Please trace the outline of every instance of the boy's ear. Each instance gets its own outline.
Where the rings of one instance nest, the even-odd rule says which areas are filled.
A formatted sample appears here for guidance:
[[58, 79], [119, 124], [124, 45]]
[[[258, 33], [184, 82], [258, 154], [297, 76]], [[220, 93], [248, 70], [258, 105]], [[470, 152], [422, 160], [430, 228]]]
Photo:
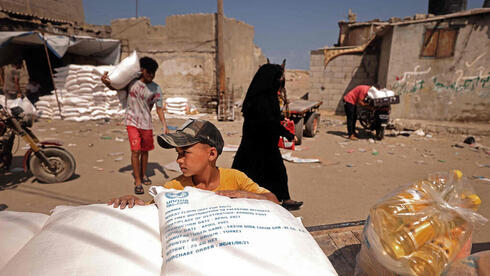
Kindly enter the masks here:
[[210, 147], [209, 157], [209, 161], [213, 161], [217, 160], [217, 159], [219, 155], [216, 148], [214, 147]]

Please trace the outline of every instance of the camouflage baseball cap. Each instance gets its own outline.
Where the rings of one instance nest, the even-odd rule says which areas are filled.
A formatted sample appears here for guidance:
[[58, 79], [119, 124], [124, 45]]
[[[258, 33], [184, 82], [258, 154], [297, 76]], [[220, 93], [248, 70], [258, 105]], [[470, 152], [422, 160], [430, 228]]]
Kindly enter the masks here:
[[173, 133], [158, 135], [157, 140], [159, 144], [162, 148], [168, 148], [183, 147], [193, 145], [197, 143], [204, 143], [216, 148], [219, 154], [221, 154], [223, 149], [224, 143], [221, 133], [210, 121], [189, 119]]

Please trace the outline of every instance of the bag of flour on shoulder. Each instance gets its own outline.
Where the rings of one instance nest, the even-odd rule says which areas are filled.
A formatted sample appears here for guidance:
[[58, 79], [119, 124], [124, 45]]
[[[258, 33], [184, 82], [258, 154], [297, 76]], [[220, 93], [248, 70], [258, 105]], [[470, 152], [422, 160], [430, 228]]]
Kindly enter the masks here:
[[115, 67], [112, 72], [108, 76], [111, 82], [111, 86], [117, 89], [122, 89], [126, 87], [129, 83], [131, 81], [136, 78], [140, 75], [140, 68], [139, 59], [135, 50], [129, 56], [124, 59], [117, 65]]
[[332, 265], [300, 221], [279, 205], [265, 200], [243, 199], [231, 199], [211, 192], [188, 187], [181, 191], [159, 187], [151, 187], [150, 192], [154, 196], [159, 212], [163, 262], [161, 275], [169, 276], [180, 275], [248, 276], [255, 275], [265, 276], [270, 275], [306, 275], [310, 276], [321, 275], [337, 275]]
[[155, 205], [137, 206], [131, 209], [120, 210], [104, 204], [94, 204], [80, 207], [64, 206], [56, 207], [41, 231], [28, 242], [11, 260], [0, 272], [0, 276], [25, 275], [47, 276], [62, 275], [132, 275], [160, 275], [162, 262], [157, 209]]
[[8, 211], [2, 211], [0, 214], [0, 271], [8, 262], [31, 238], [41, 230], [49, 216], [41, 213], [20, 212]]

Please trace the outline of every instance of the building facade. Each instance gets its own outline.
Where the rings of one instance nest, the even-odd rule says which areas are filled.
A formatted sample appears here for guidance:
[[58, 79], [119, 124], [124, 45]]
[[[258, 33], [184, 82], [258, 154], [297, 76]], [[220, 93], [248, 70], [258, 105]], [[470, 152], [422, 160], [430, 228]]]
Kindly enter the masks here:
[[[357, 84], [377, 84], [395, 91], [401, 98], [400, 104], [392, 106], [394, 116], [400, 118], [458, 121], [490, 121], [490, 54], [490, 8], [481, 8], [438, 16], [428, 15], [419, 15], [403, 19], [393, 18], [385, 22], [377, 20], [370, 22], [341, 22], [338, 47], [311, 51], [310, 61], [311, 94], [320, 99], [324, 99], [324, 107], [330, 111], [343, 112], [341, 105], [342, 96]], [[341, 54], [326, 63], [326, 58], [332, 50]], [[354, 53], [349, 50], [357, 47], [363, 49]]]

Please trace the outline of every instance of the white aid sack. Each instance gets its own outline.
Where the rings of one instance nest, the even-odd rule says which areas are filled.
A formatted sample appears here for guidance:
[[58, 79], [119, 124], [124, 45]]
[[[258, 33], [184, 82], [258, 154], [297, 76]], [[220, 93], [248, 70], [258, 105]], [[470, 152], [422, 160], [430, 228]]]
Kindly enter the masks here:
[[127, 275], [159, 275], [162, 263], [161, 252], [161, 245], [158, 226], [158, 213], [156, 205], [140, 206], [130, 209], [120, 210], [104, 204], [95, 204], [81, 207], [57, 206], [41, 231], [25, 245], [11, 261], [0, 272], [0, 276], [23, 275], [49, 276], [58, 275], [116, 275], [120, 276]]
[[150, 190], [155, 199], [159, 212], [163, 262], [161, 275], [169, 276], [180, 275], [246, 276], [255, 275], [265, 276], [270, 275], [304, 275], [313, 276], [338, 275], [323, 252], [301, 223], [300, 219], [293, 216], [278, 204], [265, 200], [243, 199], [233, 199], [217, 195], [213, 192], [187, 187], [182, 191], [152, 186]]
[[117, 89], [122, 89], [127, 86], [129, 82], [138, 77], [140, 73], [140, 68], [139, 59], [135, 50], [133, 53], [121, 61], [114, 69], [110, 74], [109, 78], [111, 82], [111, 86]]
[[29, 240], [42, 229], [42, 228], [49, 216], [41, 213], [20, 212], [8, 211], [2, 211], [0, 214], [0, 271]]

